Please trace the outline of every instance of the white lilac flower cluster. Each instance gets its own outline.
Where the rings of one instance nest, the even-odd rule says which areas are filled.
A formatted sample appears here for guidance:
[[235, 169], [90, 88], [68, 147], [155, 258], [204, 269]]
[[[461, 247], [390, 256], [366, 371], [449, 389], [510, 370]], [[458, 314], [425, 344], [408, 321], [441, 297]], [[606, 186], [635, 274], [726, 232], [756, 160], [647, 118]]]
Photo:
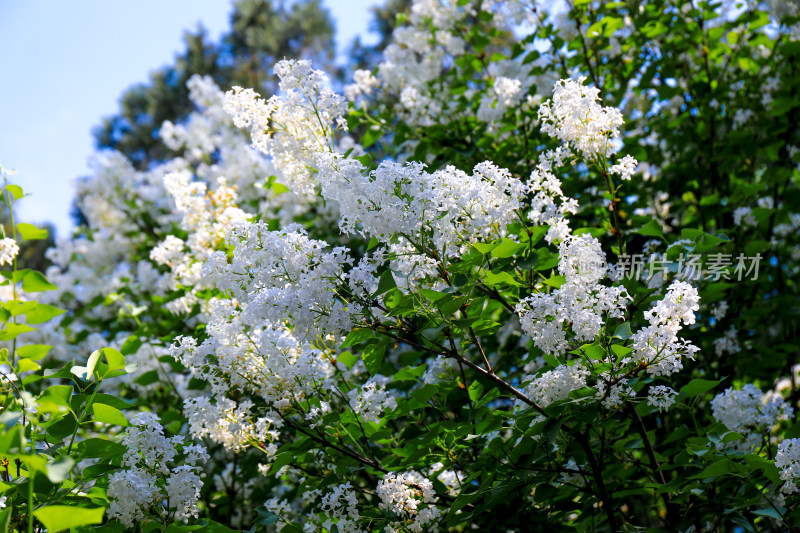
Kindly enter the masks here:
[[[375, 171], [367, 173], [359, 161], [321, 153], [318, 165], [323, 197], [338, 202], [341, 214], [340, 227], [342, 231], [375, 238], [388, 246], [388, 253], [393, 259], [391, 266], [407, 279], [409, 286], [435, 276], [437, 261], [455, 257], [467, 250], [472, 243], [504, 237], [524, 199], [525, 186], [507, 171], [487, 162], [476, 165], [471, 175], [450, 166], [428, 174], [421, 163], [382, 162]], [[430, 249], [439, 257], [433, 258]]]
[[328, 87], [329, 81], [326, 73], [311, 68], [311, 62], [306, 60], [281, 60], [275, 66], [274, 72], [280, 79], [281, 95], [275, 95], [265, 101], [251, 89], [234, 88], [226, 94], [225, 108], [238, 127], [250, 129], [254, 147], [271, 156], [275, 165], [281, 172], [291, 190], [300, 195], [314, 195], [317, 183], [312, 179], [315, 153], [335, 150], [334, 133], [337, 129], [346, 129], [346, 123], [343, 117], [347, 110], [347, 101]]
[[675, 402], [678, 392], [670, 387], [662, 385], [658, 385], [656, 386], [651, 386], [648, 391], [648, 395], [647, 404], [655, 407], [659, 409], [659, 411], [667, 411]]
[[590, 160], [599, 156], [608, 157], [612, 149], [612, 141], [619, 137], [619, 128], [623, 122], [622, 114], [617, 108], [600, 106], [599, 88], [584, 85], [585, 77], [581, 77], [577, 80], [561, 80], [555, 85], [553, 99], [542, 103], [539, 109], [539, 117], [542, 122], [542, 131], [568, 144], [585, 158]]
[[386, 385], [392, 381], [392, 379], [379, 375], [375, 375], [368, 380], [360, 389], [353, 389], [348, 392], [350, 404], [354, 412], [361, 416], [362, 420], [366, 422], [378, 422], [384, 412], [392, 410], [397, 407], [397, 401], [390, 391], [386, 391]]
[[[460, 8], [455, 1], [435, 2], [416, 0], [411, 6], [408, 25], [397, 26], [392, 35], [392, 41], [383, 52], [383, 61], [379, 64], [377, 76], [383, 88], [398, 97], [400, 104], [397, 110], [402, 118], [412, 124], [426, 126], [436, 124], [439, 117], [456, 109], [447, 89], [439, 82], [446, 57], [457, 57], [466, 51], [466, 42], [457, 34], [456, 26], [469, 13], [468, 9]], [[436, 32], [433, 38], [431, 27]]]
[[548, 231], [545, 238], [549, 244], [566, 239], [571, 233], [567, 216], [578, 212], [578, 203], [575, 199], [566, 197], [562, 190], [562, 183], [554, 173], [558, 167], [563, 166], [570, 155], [568, 147], [562, 145], [556, 149], [541, 154], [538, 164], [532, 173], [527, 184], [528, 191], [532, 196], [527, 216], [534, 225], [548, 225]]
[[508, 110], [519, 104], [523, 97], [522, 82], [518, 79], [509, 78], [504, 76], [497, 76], [494, 80], [491, 89], [486, 91], [482, 97], [479, 108], [476, 113], [476, 118], [481, 121], [494, 125], [505, 115]]
[[623, 287], [605, 287], [599, 282], [607, 276], [607, 263], [599, 241], [587, 233], [577, 236], [569, 236], [560, 243], [559, 250], [560, 259], [558, 270], [565, 280], [561, 287], [550, 292], [538, 292], [520, 301], [516, 309], [520, 317], [523, 331], [531, 337], [535, 346], [549, 354], [563, 354], [570, 345], [565, 326], [569, 325], [572, 339], [581, 343], [594, 340], [605, 323], [604, 317], [623, 318], [627, 303], [632, 299]]
[[[183, 152], [183, 157], [191, 161], [200, 161], [221, 147], [228, 149], [241, 142], [241, 135], [230, 126], [230, 119], [223, 110], [224, 94], [217, 86], [210, 76], [193, 75], [187, 82], [190, 101], [203, 112], [192, 112], [183, 124], [176, 124], [166, 120], [161, 126], [159, 133], [161, 139], [167, 147], [176, 152]], [[251, 183], [241, 182], [241, 185], [247, 187]]]
[[[567, 237], [560, 245], [559, 273], [565, 278], [560, 288], [551, 291], [536, 293], [520, 301], [516, 308], [524, 332], [531, 337], [533, 344], [547, 354], [562, 355], [572, 347], [593, 341], [600, 332], [608, 317], [623, 318], [630, 297], [623, 287], [606, 287], [599, 282], [608, 276], [607, 264], [599, 242], [588, 234]], [[674, 282], [669, 288], [664, 298], [644, 314], [650, 324], [632, 335], [632, 353], [619, 362], [623, 365], [633, 364], [644, 367], [652, 376], [669, 375], [681, 369], [683, 355], [692, 359], [698, 348], [677, 336], [682, 325], [695, 323], [694, 311], [699, 310], [697, 289], [684, 282]], [[542, 407], [558, 400], [566, 399], [571, 391], [586, 387], [590, 372], [581, 361], [563, 364], [535, 378], [528, 376], [524, 392]], [[606, 408], [618, 407], [627, 398], [636, 395], [626, 381], [615, 380], [613, 370], [602, 371], [594, 387], [598, 398]], [[677, 393], [667, 386], [653, 386], [648, 393], [648, 404], [665, 411], [674, 403]]]
[[0, 266], [6, 264], [11, 265], [19, 252], [19, 247], [15, 240], [10, 238], [3, 238], [0, 242]]
[[429, 467], [428, 472], [429, 477], [435, 476], [447, 489], [447, 493], [455, 497], [460, 492], [462, 485], [466, 478], [466, 476], [463, 472], [445, 468], [443, 463], [439, 462], [436, 462]]
[[[627, 380], [619, 383], [613, 383], [609, 385], [605, 380], [601, 379], [597, 381], [594, 387], [597, 391], [595, 397], [601, 400], [603, 406], [610, 409], [622, 405], [627, 398], [635, 397], [635, 392], [632, 387], [628, 384]], [[608, 373], [602, 377], [608, 378]]]
[[721, 356], [727, 354], [731, 354], [731, 355], [741, 352], [741, 347], [739, 341], [739, 332], [732, 326], [720, 337], [716, 338], [713, 342], [716, 356]]
[[797, 482], [800, 481], [800, 439], [795, 438], [793, 439], [786, 439], [779, 444], [775, 458], [775, 466], [780, 469], [780, 477], [783, 483], [780, 488], [780, 493], [777, 499], [780, 506], [785, 505], [785, 496], [800, 492], [797, 486]]
[[[261, 224], [242, 224], [231, 229], [228, 240], [233, 250], [232, 261], [221, 251], [210, 256], [202, 273], [231, 299], [214, 301], [208, 340], [200, 346], [185, 338], [173, 353], [193, 372], [211, 382], [217, 399], [191, 400], [212, 413], [216, 405], [237, 407], [225, 394], [225, 386], [260, 396], [277, 413], [308, 400], [315, 388], [326, 388], [335, 368], [324, 346], [334, 346], [350, 328], [361, 307], [339, 299], [337, 288], [345, 285], [352, 295], [365, 299], [377, 288], [376, 267], [388, 260], [395, 276], [406, 280], [400, 287], [438, 286], [439, 263], [463, 253], [475, 242], [503, 237], [522, 211], [536, 225], [548, 225], [547, 242], [559, 242], [561, 287], [525, 298], [517, 307], [522, 329], [543, 352], [558, 355], [570, 349], [570, 342], [592, 342], [609, 317], [622, 319], [630, 297], [624, 288], [603, 285], [609, 270], [598, 240], [587, 233], [573, 236], [566, 218], [577, 211], [577, 201], [565, 197], [555, 171], [573, 157], [573, 148], [582, 158], [604, 161], [612, 153], [622, 119], [618, 111], [599, 106], [597, 92], [567, 79], [556, 85], [555, 103], [546, 105], [543, 130], [563, 140], [563, 145], [542, 155], [527, 184], [487, 161], [475, 167], [471, 175], [450, 166], [429, 174], [422, 163], [382, 161], [372, 172], [356, 159], [337, 153], [333, 137], [340, 118], [338, 100], [327, 93], [322, 74], [302, 62], [281, 62], [276, 68], [284, 93], [262, 102], [253, 92], [237, 89], [228, 95], [226, 107], [238, 125], [251, 128], [255, 145], [272, 159], [281, 172], [294, 172], [300, 192], [320, 191], [322, 198], [338, 205], [341, 232], [376, 238], [384, 246], [353, 268], [346, 249], [327, 250], [325, 243], [311, 240], [296, 226], [272, 233]], [[651, 325], [636, 336], [629, 362], [642, 363], [656, 376], [678, 370], [681, 355], [692, 356], [696, 348], [676, 337], [681, 325], [693, 323], [697, 302], [697, 291], [687, 284], [673, 284], [656, 307], [645, 314]], [[416, 473], [388, 474], [378, 487], [384, 507], [422, 527], [435, 516], [435, 506], [416, 512], [426, 480]], [[524, 379], [526, 393], [541, 407], [567, 398], [572, 391], [585, 387], [591, 370], [581, 362], [572, 362]], [[365, 421], [376, 421], [397, 402], [386, 388], [388, 378], [376, 375], [348, 393], [350, 408]], [[612, 383], [610, 374], [596, 385], [605, 406], [612, 408], [634, 393], [626, 382]], [[674, 402], [674, 390], [655, 386], [650, 395], [651, 404], [665, 410]], [[637, 162], [628, 156], [610, 170], [628, 180]], [[427, 383], [439, 379], [445, 367], [435, 360], [424, 377]], [[305, 417], [315, 425], [330, 406], [326, 401], [312, 414]], [[365, 94], [374, 81], [362, 73], [363, 87], [350, 92]], [[209, 435], [210, 417], [197, 428]], [[244, 415], [236, 428], [253, 426]], [[293, 138], [302, 127], [316, 130]], [[326, 113], [312, 115], [322, 105], [328, 106]], [[186, 404], [193, 420], [197, 409]], [[286, 122], [273, 121], [282, 112]], [[280, 111], [292, 103], [292, 111]], [[233, 440], [242, 443], [252, 436]]]
[[381, 501], [378, 507], [389, 511], [399, 520], [385, 527], [387, 533], [395, 533], [400, 531], [404, 528], [415, 533], [419, 533], [432, 530], [441, 517], [441, 510], [435, 505], [437, 500], [431, 481], [416, 471], [409, 471], [398, 473], [390, 472], [379, 482], [376, 491]]
[[355, 101], [363, 95], [371, 95], [379, 83], [377, 79], [369, 70], [358, 69], [353, 72], [353, 84], [349, 84], [344, 87], [344, 94], [348, 101]]
[[430, 237], [430, 246], [441, 253], [459, 253], [475, 242], [504, 236], [508, 225], [514, 220], [515, 210], [520, 208], [525, 189], [522, 182], [488, 161], [475, 166], [471, 175], [450, 166], [432, 173], [425, 172], [423, 164], [382, 162], [376, 170], [367, 174], [358, 161], [329, 158], [329, 164], [320, 166], [320, 178], [323, 183], [323, 196], [339, 201], [341, 213], [340, 226], [343, 232], [373, 236], [387, 244], [395, 234], [409, 237], [418, 235]]
[[255, 417], [251, 411], [253, 404], [251, 400], [243, 400], [238, 403], [222, 395], [212, 397], [202, 395], [184, 400], [184, 413], [188, 419], [190, 433], [197, 438], [207, 437], [212, 441], [223, 445], [226, 450], [237, 452], [255, 444], [259, 445], [268, 458], [273, 457], [277, 449], [276, 442], [284, 423], [279, 413], [273, 410], [258, 413]]
[[744, 229], [751, 227], [757, 226], [757, 222], [754, 216], [750, 207], [744, 206], [745, 207], [740, 207], [734, 210], [733, 215], [734, 224], [743, 228]]
[[[585, 77], [581, 77], [577, 81], [569, 79], [561, 80], [555, 85], [553, 99], [542, 103], [539, 108], [541, 131], [561, 140], [564, 144], [583, 156], [586, 160], [597, 161], [603, 164], [614, 154], [620, 143], [619, 128], [623, 123], [622, 113], [616, 107], [600, 106], [599, 88], [584, 85]], [[639, 162], [630, 155], [626, 155], [617, 163], [608, 168], [608, 174], [619, 175], [621, 180], [630, 180]]]
[[[228, 323], [234, 315], [245, 326], [253, 330], [280, 329], [284, 326], [291, 328], [293, 334], [299, 341], [312, 342], [331, 335], [337, 338], [348, 333], [352, 326], [351, 314], [360, 310], [347, 307], [336, 295], [337, 284], [345, 280], [344, 267], [352, 265], [352, 259], [342, 246], [329, 251], [327, 242], [309, 238], [305, 231], [298, 225], [290, 225], [279, 231], [270, 231], [266, 223], [248, 223], [235, 226], [228, 235], [228, 243], [235, 248], [230, 264], [225, 252], [219, 251], [212, 254], [203, 268], [203, 276], [235, 300], [237, 309], [214, 324]], [[271, 343], [273, 334], [266, 334]], [[361, 280], [366, 279], [362, 271]]]
[[338, 530], [342, 533], [361, 533], [362, 529], [359, 527], [358, 522], [360, 518], [360, 513], [357, 507], [357, 501], [355, 492], [349, 481], [332, 488], [332, 490], [323, 496], [321, 509], [328, 518], [322, 525], [325, 528], [330, 531], [334, 520]]
[[523, 390], [529, 398], [535, 402], [541, 407], [545, 407], [556, 401], [563, 400], [569, 397], [570, 392], [587, 386], [587, 378], [590, 374], [589, 370], [578, 362], [572, 365], [563, 364], [538, 376], [526, 386]]
[[757, 447], [765, 436], [769, 436], [781, 420], [790, 420], [793, 413], [793, 408], [783, 400], [781, 396], [771, 391], [765, 394], [758, 388], [752, 384], [747, 384], [739, 389], [729, 388], [714, 397], [711, 403], [713, 417], [726, 426], [729, 430], [738, 432], [745, 437], [744, 442], [735, 442], [736, 447], [749, 450]]
[[[278, 413], [313, 397], [315, 389], [332, 389], [332, 378], [336, 369], [331, 350], [317, 346], [335, 346], [352, 328], [352, 315], [360, 312], [359, 307], [337, 298], [337, 287], [348, 282], [350, 287], [370, 292], [377, 282], [366, 269], [351, 269], [352, 278], [344, 270], [352, 261], [341, 247], [328, 252], [326, 243], [310, 239], [298, 225], [271, 232], [265, 224], [238, 225], [230, 232], [229, 241], [235, 250], [229, 263], [226, 253], [214, 252], [204, 267], [203, 276], [229, 297], [212, 300], [209, 305], [208, 338], [200, 345], [191, 337], [180, 338], [170, 351], [193, 375], [210, 382], [213, 395], [186, 399], [185, 407], [194, 436], [207, 436], [235, 451], [253, 442], [275, 442], [281, 426]], [[374, 376], [360, 387], [353, 388], [349, 394], [352, 409], [366, 421], [378, 421], [382, 413], [395, 407], [395, 399], [385, 388], [389, 378]], [[251, 415], [249, 400], [237, 403], [226, 396], [230, 390], [245, 391], [267, 403], [275, 411], [264, 416]], [[307, 419], [314, 424], [332, 408], [324, 400], [319, 406], [308, 409]]]
[[[178, 436], [170, 438], [165, 437], [158, 417], [152, 413], [140, 412], [132, 420], [122, 442], [127, 448], [122, 460], [122, 469], [109, 476], [108, 496], [110, 501], [109, 517], [117, 519], [129, 528], [153, 514], [161, 519], [180, 520], [186, 521], [191, 517], [197, 517], [199, 512], [197, 504], [203, 482], [200, 476], [200, 467], [209, 457], [204, 447], [196, 445], [183, 445], [183, 437]], [[178, 451], [177, 447], [181, 447], [185, 464], [177, 465]]]
[[190, 287], [187, 293], [166, 303], [166, 308], [174, 314], [188, 314], [198, 301], [197, 292], [208, 287], [201, 274], [202, 263], [207, 260], [211, 253], [222, 245], [229, 229], [245, 221], [249, 216], [236, 205], [237, 196], [234, 188], [227, 186], [226, 178], [218, 177], [216, 190], [210, 191], [204, 182], [191, 181], [191, 173], [185, 170], [165, 176], [164, 181], [165, 188], [175, 201], [175, 211], [182, 216], [181, 229], [188, 231], [189, 237], [186, 242], [173, 235], [169, 235], [150, 252], [150, 259], [159, 265], [169, 267], [171, 275], [162, 277], [160, 282], [168, 291], [174, 291], [182, 287]]
[[670, 285], [664, 298], [656, 303], [652, 308], [644, 313], [644, 317], [650, 324], [632, 335], [633, 352], [623, 363], [632, 362], [645, 367], [647, 372], [653, 376], [668, 376], [683, 369], [683, 356], [693, 359], [695, 354], [699, 349], [688, 341], [677, 336], [683, 325], [695, 324], [695, 311], [699, 310], [699, 296], [696, 288], [683, 281], [675, 281]]
[[621, 180], [630, 180], [638, 164], [638, 161], [630, 155], [625, 155], [618, 163], [609, 167], [609, 173], [619, 175]]

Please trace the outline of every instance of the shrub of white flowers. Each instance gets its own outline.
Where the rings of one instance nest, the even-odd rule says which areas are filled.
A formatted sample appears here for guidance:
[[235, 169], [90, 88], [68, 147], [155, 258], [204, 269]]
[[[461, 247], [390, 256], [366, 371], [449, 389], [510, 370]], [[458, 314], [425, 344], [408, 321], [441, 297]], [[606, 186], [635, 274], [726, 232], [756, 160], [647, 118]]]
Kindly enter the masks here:
[[93, 175], [78, 184], [77, 204], [89, 224], [48, 251], [53, 266], [45, 273], [17, 269], [18, 240], [43, 238], [41, 229], [12, 219], [22, 189], [6, 182], [4, 200], [12, 216], [10, 233], [0, 243], [3, 272], [0, 458], [0, 528], [9, 531], [283, 531], [287, 532], [560, 531], [787, 531], [800, 526], [800, 428], [796, 416], [800, 392], [797, 328], [798, 225], [800, 25], [797, 10], [777, 2], [566, 2], [414, 0], [400, 17], [379, 62], [354, 71], [353, 82], [342, 87], [305, 59], [283, 59], [273, 67], [280, 91], [262, 98], [257, 88], [218, 88], [211, 78], [196, 76], [188, 84], [195, 111], [183, 124], [164, 123], [159, 134], [176, 157], [139, 171], [119, 153], [99, 154]]

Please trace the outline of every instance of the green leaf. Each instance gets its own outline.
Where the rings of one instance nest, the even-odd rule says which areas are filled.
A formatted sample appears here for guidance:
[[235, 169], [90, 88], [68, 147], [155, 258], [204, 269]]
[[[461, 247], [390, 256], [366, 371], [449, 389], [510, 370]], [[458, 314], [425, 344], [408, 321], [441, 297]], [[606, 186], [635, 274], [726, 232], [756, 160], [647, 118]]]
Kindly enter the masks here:
[[[3, 306], [8, 312], [12, 316], [19, 316], [27, 313], [35, 308], [39, 304], [35, 301], [27, 301], [11, 300], [13, 301], [6, 302]], [[7, 319], [3, 319], [3, 321], [7, 321]]]
[[274, 513], [263, 507], [260, 507], [255, 510], [257, 510], [258, 516], [257, 523], [261, 525], [267, 525], [276, 523], [280, 517]]
[[126, 340], [120, 348], [120, 352], [124, 355], [130, 355], [134, 353], [141, 347], [143, 343], [138, 337], [131, 335]]
[[565, 282], [565, 277], [560, 275], [554, 275], [549, 278], [541, 281], [545, 284], [551, 286], [555, 288], [560, 288]]
[[117, 397], [109, 394], [101, 393], [96, 393], [92, 402], [94, 404], [102, 404], [114, 407], [121, 410], [133, 408], [136, 404], [136, 400], [129, 400]]
[[629, 355], [632, 351], [632, 349], [624, 346], [620, 344], [615, 344], [610, 346], [611, 350], [618, 359], [621, 359]]
[[44, 275], [36, 271], [29, 271], [22, 280], [22, 289], [26, 292], [38, 292], [51, 290], [55, 290], [58, 288], [49, 282]]
[[276, 196], [287, 192], [290, 190], [289, 187], [281, 183], [275, 182], [273, 182], [270, 187], [273, 192]]
[[54, 379], [60, 378], [65, 379], [73, 379], [73, 374], [71, 370], [75, 364], [71, 361], [66, 363], [57, 369], [53, 370], [45, 370], [44, 377]]
[[47, 424], [46, 428], [48, 434], [59, 440], [63, 440], [71, 436], [76, 430], [78, 426], [76, 418], [70, 413], [68, 413], [52, 423]]
[[472, 382], [468, 388], [468, 394], [470, 399], [474, 402], [478, 400], [482, 396], [484, 389], [483, 385], [477, 380]]
[[604, 37], [611, 37], [615, 31], [624, 25], [622, 19], [609, 16], [607, 16], [593, 24], [588, 29], [586, 35], [591, 38], [595, 38], [601, 35]]
[[105, 438], [91, 438], [78, 442], [77, 450], [81, 458], [94, 458], [113, 457], [121, 454], [127, 449], [124, 445], [110, 441]]
[[47, 239], [48, 233], [46, 229], [42, 229], [35, 226], [31, 224], [25, 223], [18, 223], [16, 227], [21, 236], [26, 240], [42, 240]]
[[234, 530], [212, 520], [203, 518], [197, 521], [197, 523], [191, 525], [175, 524], [171, 524], [166, 528], [165, 533], [181, 533], [195, 531], [202, 533], [239, 533], [240, 530]]
[[295, 459], [296, 453], [293, 451], [286, 451], [275, 456], [275, 460], [269, 465], [269, 473], [273, 473], [277, 475], [281, 468], [291, 463]]
[[364, 134], [362, 138], [362, 145], [365, 149], [369, 147], [378, 141], [383, 134], [383, 132], [378, 125], [371, 125]]
[[601, 360], [605, 358], [606, 354], [605, 350], [601, 346], [594, 344], [585, 345], [580, 348], [582, 352], [587, 358], [592, 359]]
[[39, 370], [41, 368], [39, 364], [34, 361], [30, 359], [21, 359], [18, 363], [18, 369], [20, 373], [31, 371]]
[[46, 474], [49, 480], [53, 483], [60, 483], [69, 477], [72, 468], [75, 463], [73, 459], [67, 456], [46, 465]]
[[426, 368], [425, 364], [414, 367], [405, 367], [399, 370], [393, 377], [393, 381], [411, 380], [414, 381], [416, 380], [424, 374]]
[[742, 457], [749, 467], [754, 470], [757, 470], [763, 473], [765, 477], [775, 485], [781, 484], [779, 469], [775, 466], [775, 462], [764, 457], [754, 454], [748, 454]]
[[38, 401], [40, 404], [47, 403], [51, 403], [55, 405], [70, 408], [71, 406], [70, 402], [72, 394], [72, 386], [68, 385], [53, 385], [44, 390], [39, 396]]
[[423, 403], [427, 402], [431, 398], [438, 393], [439, 389], [436, 385], [430, 384], [426, 384], [420, 388], [412, 392], [411, 391], [411, 396], [417, 400]]
[[625, 322], [617, 326], [612, 336], [620, 339], [625, 340], [629, 339], [632, 335], [631, 327], [629, 322]]
[[484, 255], [488, 253], [496, 247], [498, 246], [498, 243], [491, 244], [487, 243], [475, 243], [472, 245], [480, 254]]
[[491, 255], [496, 258], [506, 258], [515, 256], [520, 251], [525, 249], [527, 245], [523, 243], [518, 243], [510, 239], [502, 239], [502, 242], [491, 250]]
[[754, 73], [759, 70], [759, 64], [751, 58], [744, 56], [740, 56], [737, 61], [740, 68], [743, 70], [749, 71]]
[[648, 38], [653, 38], [665, 33], [670, 29], [660, 22], [655, 20], [651, 20], [641, 28], [642, 33]]
[[420, 294], [432, 302], [436, 302], [440, 300], [449, 296], [451, 296], [445, 293], [431, 289], [426, 289], [424, 288], [419, 290]]
[[45, 526], [50, 533], [61, 531], [80, 526], [100, 524], [103, 520], [105, 508], [84, 508], [71, 505], [49, 505], [33, 511], [34, 516]]
[[146, 386], [159, 381], [160, 378], [157, 370], [151, 370], [141, 375], [133, 381], [137, 384], [142, 386]]
[[377, 296], [382, 294], [397, 286], [393, 276], [391, 270], [387, 270], [379, 277], [378, 287], [376, 293], [372, 296]]
[[367, 346], [362, 353], [362, 359], [368, 371], [373, 375], [378, 374], [382, 365], [386, 347], [386, 343], [382, 342], [380, 343], [372, 344]]
[[684, 228], [681, 232], [681, 237], [684, 239], [688, 239], [694, 241], [704, 233], [702, 230], [691, 228]]
[[373, 338], [373, 333], [371, 329], [365, 328], [358, 328], [354, 329], [349, 333], [340, 347], [342, 349], [358, 344], [368, 339]]
[[65, 311], [54, 306], [38, 303], [40, 304], [36, 304], [35, 308], [25, 314], [27, 323], [32, 324], [41, 324], [48, 321], [54, 317], [65, 313]]
[[21, 324], [7, 323], [5, 329], [0, 331], [0, 341], [6, 341], [11, 340], [15, 338], [19, 335], [28, 332], [37, 330], [25, 324]]
[[652, 219], [643, 227], [636, 231], [636, 233], [647, 236], [659, 237], [663, 237], [663, 229], [661, 223], [656, 220], [657, 219]]
[[726, 458], [711, 464], [700, 473], [691, 477], [690, 479], [701, 479], [714, 478], [737, 472], [735, 466], [730, 459]]
[[336, 357], [337, 362], [344, 364], [348, 368], [352, 368], [354, 364], [358, 361], [358, 357], [353, 354], [349, 351], [345, 351], [339, 353]]
[[122, 426], [128, 426], [128, 422], [122, 411], [109, 405], [94, 403], [92, 407], [95, 421]]
[[0, 511], [0, 533], [8, 533], [8, 531], [12, 509], [13, 506], [7, 506], [6, 508]]
[[443, 316], [447, 317], [451, 315], [460, 309], [469, 300], [469, 296], [461, 296], [461, 297], [444, 300], [441, 300], [436, 303], [436, 307], [439, 309]]
[[727, 433], [723, 436], [722, 441], [725, 445], [726, 443], [736, 440], [740, 440], [745, 438], [743, 434], [733, 431]]
[[721, 382], [719, 381], [708, 380], [697, 378], [691, 381], [680, 389], [681, 395], [688, 398], [700, 395], [713, 388]]
[[484, 280], [484, 284], [491, 287], [492, 286], [503, 285], [503, 284], [515, 286], [519, 286], [522, 285], [513, 278], [509, 272], [503, 271], [496, 273], [490, 271], [486, 273]]
[[751, 512], [756, 515], [769, 517], [778, 520], [782, 520], [783, 516], [775, 509], [771, 508], [765, 508], [757, 510]]
[[17, 200], [21, 199], [24, 195], [23, 190], [20, 186], [11, 184], [7, 184], [6, 188], [11, 195]]
[[117, 350], [110, 347], [106, 347], [101, 350], [106, 359], [111, 370], [115, 370], [124, 369], [126, 365], [125, 361], [125, 357]]

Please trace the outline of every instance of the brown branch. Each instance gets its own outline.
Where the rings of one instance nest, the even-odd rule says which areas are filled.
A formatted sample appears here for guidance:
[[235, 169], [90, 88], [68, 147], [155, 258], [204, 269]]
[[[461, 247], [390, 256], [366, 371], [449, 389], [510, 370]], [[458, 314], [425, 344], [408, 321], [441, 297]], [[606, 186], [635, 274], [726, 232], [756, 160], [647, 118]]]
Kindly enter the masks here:
[[608, 493], [602, 476], [602, 472], [599, 467], [592, 451], [588, 438], [588, 428], [586, 433], [576, 433], [576, 439], [582, 446], [586, 454], [592, 471], [592, 475], [596, 483], [601, 501], [609, 521], [612, 531], [618, 531], [619, 527], [614, 512], [613, 503]]
[[486, 366], [488, 372], [494, 373], [491, 365], [486, 355], [484, 350], [475, 333], [473, 328], [470, 326], [468, 329], [473, 341], [477, 347], [481, 355]]
[[508, 310], [512, 313], [516, 313], [515, 308], [505, 300], [506, 299], [495, 290], [491, 289], [480, 283], [477, 283], [475, 287], [499, 302]]

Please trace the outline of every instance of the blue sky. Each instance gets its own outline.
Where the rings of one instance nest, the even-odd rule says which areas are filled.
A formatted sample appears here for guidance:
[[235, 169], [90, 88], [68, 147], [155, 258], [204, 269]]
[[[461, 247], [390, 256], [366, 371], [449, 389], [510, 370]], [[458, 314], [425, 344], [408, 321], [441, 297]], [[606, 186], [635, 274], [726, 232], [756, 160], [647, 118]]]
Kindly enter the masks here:
[[[21, 203], [21, 219], [30, 222], [50, 221], [57, 225], [59, 236], [67, 236], [72, 226], [69, 216], [73, 178], [88, 174], [87, 160], [93, 150], [91, 131], [106, 116], [117, 112], [119, 97], [127, 86], [148, 80], [149, 72], [171, 62], [175, 54], [183, 50], [183, 32], [201, 23], [215, 40], [227, 30], [232, 0], [197, 0], [75, 1], [35, 0], [22, 1], [0, 0], [0, 166], [18, 171], [11, 179], [32, 195]], [[339, 54], [356, 35], [366, 33], [369, 20], [368, 8], [379, 0], [323, 0], [336, 21]]]

